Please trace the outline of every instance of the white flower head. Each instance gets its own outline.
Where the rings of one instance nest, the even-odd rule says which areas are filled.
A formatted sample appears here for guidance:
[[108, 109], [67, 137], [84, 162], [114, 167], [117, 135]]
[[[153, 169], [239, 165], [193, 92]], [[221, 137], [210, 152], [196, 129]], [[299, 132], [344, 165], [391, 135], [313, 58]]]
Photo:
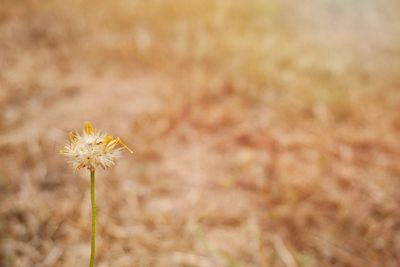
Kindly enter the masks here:
[[126, 149], [131, 153], [133, 153], [121, 140], [119, 137], [114, 138], [113, 136], [102, 133], [91, 126], [90, 122], [86, 122], [82, 134], [75, 132], [70, 132], [69, 137], [69, 142], [64, 147], [61, 153], [68, 157], [74, 169], [78, 170], [82, 168], [87, 168], [90, 170], [94, 170], [98, 168], [107, 169], [115, 165], [115, 161], [120, 155], [121, 150]]

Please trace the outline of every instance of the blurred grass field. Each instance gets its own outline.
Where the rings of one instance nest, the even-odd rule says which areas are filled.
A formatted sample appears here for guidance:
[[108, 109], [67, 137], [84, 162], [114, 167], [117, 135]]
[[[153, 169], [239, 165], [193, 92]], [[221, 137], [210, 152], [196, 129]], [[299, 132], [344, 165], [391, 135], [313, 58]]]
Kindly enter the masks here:
[[89, 182], [84, 172], [74, 173], [59, 153], [68, 132], [82, 127], [84, 121], [89, 120], [98, 128], [119, 136], [135, 151], [133, 158], [126, 154], [114, 170], [99, 173], [97, 185], [98, 221], [96, 266], [213, 267], [239, 267], [400, 266], [400, 4], [397, 0], [299, 1], [224, 0], [72, 1], [2, 0], [0, 4], [0, 267], [83, 266], [89, 257], [90, 221]]

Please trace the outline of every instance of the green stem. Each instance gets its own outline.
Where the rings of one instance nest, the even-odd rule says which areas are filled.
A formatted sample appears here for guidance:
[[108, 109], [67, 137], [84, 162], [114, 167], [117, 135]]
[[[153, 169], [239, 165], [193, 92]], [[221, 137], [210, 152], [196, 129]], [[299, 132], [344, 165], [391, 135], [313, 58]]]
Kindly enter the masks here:
[[92, 214], [91, 233], [91, 251], [90, 262], [89, 267], [93, 267], [94, 266], [95, 252], [95, 235], [96, 215], [96, 211], [95, 192], [95, 171], [93, 168], [91, 171], [90, 169], [91, 185], [91, 200]]

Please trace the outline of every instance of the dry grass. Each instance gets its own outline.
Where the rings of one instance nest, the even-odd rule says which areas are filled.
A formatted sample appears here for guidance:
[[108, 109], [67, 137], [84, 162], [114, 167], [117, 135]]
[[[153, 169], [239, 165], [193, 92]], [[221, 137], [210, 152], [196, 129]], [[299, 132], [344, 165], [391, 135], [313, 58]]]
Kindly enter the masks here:
[[98, 206], [98, 250], [97, 266], [258, 266], [262, 267], [277, 266], [400, 266], [400, 112], [400, 27], [398, 23], [400, 7], [397, 1], [310, 1], [302, 5], [294, 1], [228, 0], [130, 1], [17, 1], [3, 0], [0, 9], [0, 266], [81, 266], [86, 264], [89, 255], [90, 215], [88, 181], [85, 173], [74, 174], [57, 152], [69, 130], [80, 127], [83, 121], [90, 120], [100, 128], [119, 135], [136, 151], [133, 158], [126, 156], [113, 171], [100, 173], [97, 186]]

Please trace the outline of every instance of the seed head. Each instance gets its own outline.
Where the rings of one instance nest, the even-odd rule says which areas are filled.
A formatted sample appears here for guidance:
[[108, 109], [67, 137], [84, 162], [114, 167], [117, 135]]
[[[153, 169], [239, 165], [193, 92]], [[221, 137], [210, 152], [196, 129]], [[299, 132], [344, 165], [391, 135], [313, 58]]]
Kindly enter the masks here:
[[64, 147], [61, 152], [64, 155], [68, 157], [74, 169], [78, 170], [82, 168], [87, 168], [90, 170], [94, 170], [98, 168], [107, 169], [115, 165], [115, 161], [120, 155], [121, 150], [126, 149], [131, 153], [133, 153], [121, 140], [119, 137], [114, 138], [113, 136], [102, 133], [91, 126], [90, 122], [86, 122], [82, 134], [75, 132], [69, 132], [69, 142]]

